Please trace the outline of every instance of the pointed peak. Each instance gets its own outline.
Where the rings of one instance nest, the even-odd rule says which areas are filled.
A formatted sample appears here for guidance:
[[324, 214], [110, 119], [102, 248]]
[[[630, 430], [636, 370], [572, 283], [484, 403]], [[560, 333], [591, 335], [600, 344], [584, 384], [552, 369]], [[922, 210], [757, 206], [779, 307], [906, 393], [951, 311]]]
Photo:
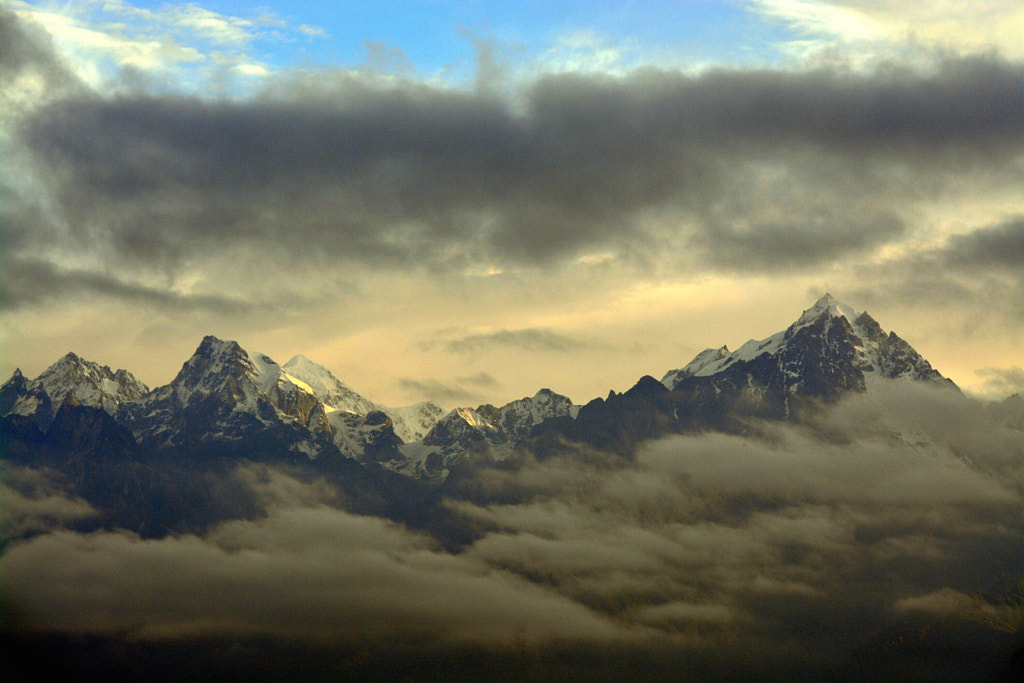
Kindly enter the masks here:
[[800, 327], [815, 321], [824, 315], [829, 315], [832, 317], [845, 317], [850, 323], [854, 323], [860, 315], [860, 312], [834, 298], [830, 293], [826, 293], [815, 302], [809, 309], [805, 310], [794, 326], [795, 327]]
[[16, 387], [24, 388], [28, 385], [29, 381], [21, 372], [20, 368], [16, 368], [14, 372], [11, 376], [2, 386], [3, 388]]
[[58, 360], [48, 367], [37, 379], [61, 377], [71, 377], [83, 374], [103, 374], [104, 368], [81, 357], [73, 352], [68, 352]]
[[235, 341], [231, 340], [222, 340], [212, 335], [207, 335], [203, 339], [195, 351], [194, 356], [209, 358], [217, 358], [227, 356], [248, 356], [247, 352]]
[[868, 323], [878, 323], [867, 311], [863, 311], [857, 318], [855, 322], [859, 324]]
[[830, 306], [834, 304], [839, 303], [830, 293], [826, 292], [823, 296], [821, 296], [815, 304], [816, 307], [822, 305], [826, 306]]
[[661, 382], [649, 375], [645, 375], [629, 390], [625, 394], [629, 396], [636, 396], [640, 395], [649, 396], [653, 396], [662, 394], [668, 391], [668, 388]]
[[203, 373], [227, 365], [234, 367], [239, 366], [245, 371], [253, 372], [252, 362], [247, 352], [234, 341], [228, 341], [222, 340], [212, 335], [206, 335], [191, 357], [183, 364], [182, 369], [175, 381], [178, 381], [184, 377], [183, 373], [189, 374], [199, 371]]
[[225, 347], [238, 346], [237, 342], [230, 340], [223, 340], [213, 335], [205, 335], [203, 338], [198, 348], [212, 348]]

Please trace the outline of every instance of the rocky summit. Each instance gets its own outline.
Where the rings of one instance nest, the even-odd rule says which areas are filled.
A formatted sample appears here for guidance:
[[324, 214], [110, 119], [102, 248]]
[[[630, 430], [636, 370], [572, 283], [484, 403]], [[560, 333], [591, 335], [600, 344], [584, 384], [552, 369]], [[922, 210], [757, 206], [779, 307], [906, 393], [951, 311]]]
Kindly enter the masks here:
[[814, 401], [836, 402], [848, 391], [863, 392], [874, 378], [935, 382], [953, 386], [905, 341], [893, 332], [887, 334], [867, 312], [860, 313], [826, 294], [786, 329], [762, 340], [750, 340], [734, 353], [723, 347], [703, 351], [683, 368], [671, 371], [663, 377], [662, 383], [677, 395], [684, 411], [709, 417], [738, 413], [773, 418], [787, 418]]

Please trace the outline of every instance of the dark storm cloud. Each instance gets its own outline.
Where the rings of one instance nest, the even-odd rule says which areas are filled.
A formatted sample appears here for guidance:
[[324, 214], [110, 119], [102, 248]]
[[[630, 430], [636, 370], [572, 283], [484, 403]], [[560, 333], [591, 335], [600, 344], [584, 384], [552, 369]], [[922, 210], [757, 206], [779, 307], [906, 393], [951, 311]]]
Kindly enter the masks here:
[[798, 214], [783, 222], [748, 222], [738, 216], [733, 216], [731, 221], [724, 224], [706, 223], [707, 229], [696, 237], [694, 242], [705, 250], [714, 262], [725, 268], [788, 269], [803, 267], [814, 268], [841, 255], [869, 249], [877, 245], [897, 239], [905, 230], [904, 222], [897, 216], [869, 210], [867, 216], [861, 215], [864, 211], [852, 210], [848, 213], [838, 211], [836, 206], [811, 206], [798, 209]]
[[891, 202], [938, 191], [952, 178], [973, 174], [1006, 184], [1020, 155], [1024, 72], [1019, 65], [992, 58], [941, 59], [930, 72], [892, 69], [863, 74], [828, 69], [808, 72], [713, 70], [694, 76], [645, 68], [620, 78], [591, 75], [543, 75], [508, 96], [491, 87], [468, 93], [365, 73], [311, 72], [274, 78], [263, 95], [234, 102], [172, 96], [69, 96], [39, 108], [17, 121], [12, 138], [41, 196], [20, 196], [4, 211], [19, 217], [35, 206], [45, 225], [25, 220], [5, 228], [5, 238], [26, 253], [42, 250], [42, 236], [59, 238], [67, 247], [100, 254], [115, 267], [147, 268], [172, 274], [185, 262], [210, 262], [222, 248], [242, 257], [270, 250], [318, 264], [365, 263], [459, 269], [478, 263], [549, 264], [602, 249], [636, 260], [686, 252], [694, 245], [710, 259], [710, 267], [772, 269], [791, 263], [820, 264], [897, 239], [904, 227]]
[[1024, 273], [1024, 216], [1015, 216], [1001, 223], [972, 231], [966, 234], [953, 237], [942, 252], [948, 266], [958, 268], [1003, 269], [1016, 274]]
[[240, 313], [251, 312], [257, 309], [257, 303], [215, 295], [188, 295], [174, 292], [167, 288], [124, 281], [111, 273], [59, 268], [45, 261], [16, 261], [6, 263], [0, 278], [0, 309], [8, 309], [54, 299], [73, 301], [80, 297], [98, 294], [121, 300], [139, 302], [165, 309], [191, 309], [196, 307], [220, 313]]

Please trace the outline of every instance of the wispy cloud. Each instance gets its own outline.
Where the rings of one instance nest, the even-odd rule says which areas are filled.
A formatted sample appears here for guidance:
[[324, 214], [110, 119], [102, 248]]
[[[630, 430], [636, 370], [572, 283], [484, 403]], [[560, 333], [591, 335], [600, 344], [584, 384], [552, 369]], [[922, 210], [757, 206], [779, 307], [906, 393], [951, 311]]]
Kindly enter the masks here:
[[324, 38], [328, 37], [327, 31], [322, 28], [305, 24], [300, 24], [297, 28], [298, 31], [312, 38]]
[[513, 330], [499, 330], [492, 332], [473, 334], [440, 343], [444, 349], [452, 353], [478, 353], [492, 347], [509, 347], [532, 352], [566, 352], [580, 349], [585, 343], [548, 329], [537, 328]]
[[242, 76], [266, 76], [271, 73], [268, 66], [249, 55], [253, 46], [262, 41], [283, 41], [292, 32], [308, 36], [323, 36], [313, 26], [292, 27], [275, 16], [267, 13], [246, 17], [220, 13], [195, 4], [166, 5], [155, 8], [138, 7], [122, 0], [87, 4], [73, 10], [60, 11], [18, 1], [7, 4], [19, 17], [43, 27], [53, 38], [81, 79], [95, 88], [105, 90], [118, 89], [127, 69], [158, 79], [174, 73], [179, 87], [191, 83], [193, 88], [205, 89], [222, 77], [210, 72], [222, 66]]
[[994, 0], [985, 0], [971, 4], [971, 12], [963, 12], [963, 5], [947, 0], [932, 0], [898, 4], [882, 1], [857, 2], [846, 0], [753, 0], [749, 4], [754, 11], [783, 22], [801, 36], [792, 46], [808, 57], [825, 58], [830, 49], [852, 54], [856, 49], [870, 58], [870, 52], [896, 54], [882, 46], [896, 48], [929, 46], [976, 52], [997, 49], [1007, 56], [1018, 59], [1024, 55], [1018, 36], [1024, 28], [1024, 10], [1017, 4]]

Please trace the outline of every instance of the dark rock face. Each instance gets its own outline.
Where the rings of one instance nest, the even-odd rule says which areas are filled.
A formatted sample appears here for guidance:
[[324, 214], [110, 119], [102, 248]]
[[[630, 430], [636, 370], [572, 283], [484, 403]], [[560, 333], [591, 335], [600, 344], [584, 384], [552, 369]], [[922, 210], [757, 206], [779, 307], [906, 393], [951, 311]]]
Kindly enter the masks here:
[[109, 460], [127, 460], [137, 455], [136, 443], [130, 431], [117, 423], [114, 418], [102, 409], [80, 405], [73, 393], [69, 392], [46, 433], [47, 442], [60, 451], [94, 459]]
[[363, 427], [360, 431], [362, 437], [363, 459], [368, 461], [385, 462], [392, 460], [400, 456], [399, 448], [403, 442], [395, 433], [392, 419], [381, 411], [372, 411], [363, 418]]
[[444, 451], [450, 451], [459, 448], [465, 451], [475, 451], [485, 448], [488, 441], [488, 435], [498, 437], [497, 429], [489, 423], [467, 418], [465, 411], [453, 411], [439, 421], [424, 438], [422, 444], [429, 446], [435, 446], [440, 448]]
[[883, 375], [890, 378], [906, 378], [914, 380], [921, 380], [942, 381], [951, 385], [953, 383], [944, 378], [935, 370], [931, 366], [929, 362], [922, 357], [905, 341], [896, 335], [895, 332], [891, 332], [885, 341], [879, 344]]
[[11, 410], [14, 404], [28, 392], [28, 381], [18, 368], [14, 372], [11, 378], [0, 387], [0, 415], [7, 415]]
[[248, 354], [236, 343], [207, 336], [171, 383], [152, 392], [139, 402], [125, 405], [118, 415], [119, 421], [130, 428], [139, 441], [149, 447], [186, 447], [192, 449], [217, 441], [226, 449], [233, 442], [232, 450], [248, 450], [254, 453], [279, 452], [298, 452], [310, 457], [337, 449], [332, 443], [333, 431], [322, 404], [313, 396], [292, 386], [283, 387], [276, 382], [264, 390], [256, 383], [260, 376]]
[[367, 413], [364, 420], [364, 424], [368, 426], [384, 426], [393, 428], [393, 424], [391, 419], [384, 411], [374, 410]]
[[595, 399], [581, 408], [575, 419], [565, 418], [545, 421], [535, 428], [529, 441], [530, 447], [542, 456], [558, 450], [560, 442], [564, 440], [586, 443], [599, 449], [613, 452], [631, 458], [637, 445], [645, 440], [681, 431], [686, 426], [685, 416], [680, 415], [675, 397], [662, 383], [650, 376], [645, 376], [633, 387], [622, 395], [611, 391], [606, 399]]

